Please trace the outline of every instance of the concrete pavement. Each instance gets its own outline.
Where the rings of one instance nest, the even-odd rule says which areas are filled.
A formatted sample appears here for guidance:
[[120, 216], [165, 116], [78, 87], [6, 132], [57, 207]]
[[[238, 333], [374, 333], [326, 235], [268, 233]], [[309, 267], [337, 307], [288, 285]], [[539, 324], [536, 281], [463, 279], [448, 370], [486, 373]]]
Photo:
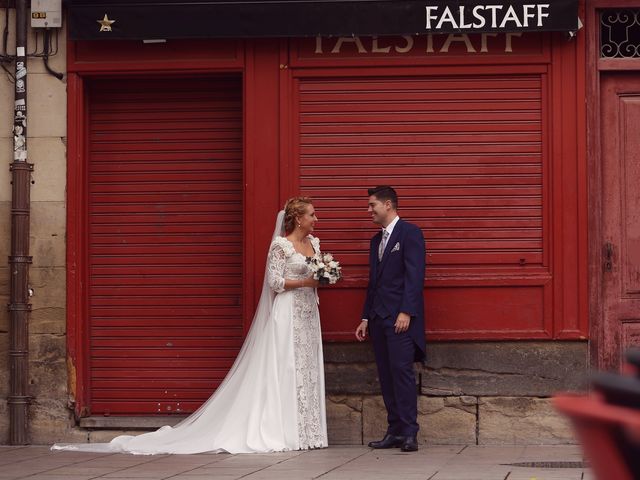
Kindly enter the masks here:
[[370, 480], [394, 479], [415, 480], [595, 480], [594, 476], [582, 464], [582, 455], [579, 446], [422, 446], [417, 453], [402, 453], [397, 449], [376, 451], [362, 446], [337, 446], [321, 450], [266, 454], [245, 454], [241, 455], [217, 454], [140, 456], [122, 454], [102, 454], [71, 452], [51, 452], [47, 446], [32, 446], [22, 447], [0, 446], [0, 480], [34, 479], [49, 480], [87, 480], [91, 479], [134, 480], [160, 479], [183, 480], [235, 480], [304, 480], [308, 479], [337, 480], [365, 479]]

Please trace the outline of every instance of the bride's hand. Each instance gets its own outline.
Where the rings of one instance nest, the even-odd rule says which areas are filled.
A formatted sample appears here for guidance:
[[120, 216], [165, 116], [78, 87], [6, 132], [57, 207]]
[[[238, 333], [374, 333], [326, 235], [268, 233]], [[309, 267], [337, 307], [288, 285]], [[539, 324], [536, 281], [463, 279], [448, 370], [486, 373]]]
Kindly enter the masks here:
[[319, 281], [313, 278], [314, 277], [310, 277], [306, 279], [305, 278], [304, 286], [307, 287], [317, 288], [319, 285]]

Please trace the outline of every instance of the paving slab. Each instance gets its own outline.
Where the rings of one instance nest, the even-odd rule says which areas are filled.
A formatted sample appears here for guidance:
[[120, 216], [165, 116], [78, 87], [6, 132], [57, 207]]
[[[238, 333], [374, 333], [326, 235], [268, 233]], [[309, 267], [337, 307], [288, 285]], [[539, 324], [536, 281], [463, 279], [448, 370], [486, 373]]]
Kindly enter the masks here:
[[124, 454], [102, 454], [79, 452], [51, 452], [47, 446], [0, 447], [0, 480], [240, 480], [361, 480], [379, 480], [397, 478], [410, 480], [597, 480], [585, 466], [579, 446], [532, 446], [486, 446], [470, 445], [465, 446], [424, 446], [416, 453], [402, 453], [397, 449], [373, 450], [363, 446], [338, 446], [317, 450], [264, 454], [213, 454], [140, 456]]

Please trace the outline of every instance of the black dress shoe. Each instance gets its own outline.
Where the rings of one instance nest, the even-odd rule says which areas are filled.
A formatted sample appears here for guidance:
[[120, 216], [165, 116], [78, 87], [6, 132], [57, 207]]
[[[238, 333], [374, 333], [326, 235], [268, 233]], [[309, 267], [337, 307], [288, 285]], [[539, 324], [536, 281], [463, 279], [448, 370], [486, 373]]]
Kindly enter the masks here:
[[402, 452], [413, 452], [418, 450], [418, 445], [417, 440], [415, 436], [408, 436], [403, 439], [403, 442], [400, 447]]
[[405, 437], [392, 435], [387, 433], [382, 440], [369, 442], [368, 446], [375, 449], [384, 449], [401, 447], [405, 441]]

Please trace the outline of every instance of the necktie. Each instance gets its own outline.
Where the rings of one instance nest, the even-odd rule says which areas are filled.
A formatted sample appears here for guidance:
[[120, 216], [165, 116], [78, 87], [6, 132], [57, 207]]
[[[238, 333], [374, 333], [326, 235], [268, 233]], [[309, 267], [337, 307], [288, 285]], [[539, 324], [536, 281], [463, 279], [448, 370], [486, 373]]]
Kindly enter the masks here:
[[388, 231], [385, 229], [383, 232], [382, 239], [380, 243], [379, 248], [378, 255], [379, 261], [381, 261], [383, 256], [386, 245], [389, 235]]

